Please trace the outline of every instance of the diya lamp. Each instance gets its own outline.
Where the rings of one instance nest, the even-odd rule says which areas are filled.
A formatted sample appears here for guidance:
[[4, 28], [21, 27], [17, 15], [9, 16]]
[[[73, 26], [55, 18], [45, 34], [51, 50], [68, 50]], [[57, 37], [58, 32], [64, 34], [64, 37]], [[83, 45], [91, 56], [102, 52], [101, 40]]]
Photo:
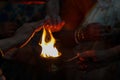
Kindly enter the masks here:
[[51, 71], [54, 72], [52, 71], [57, 71], [58, 67], [57, 68], [56, 63], [58, 63], [61, 55], [62, 55], [58, 50], [55, 45], [56, 41], [52, 34], [51, 30], [49, 29], [46, 30], [43, 26], [43, 30], [41, 42], [39, 42], [39, 44], [42, 48], [42, 50], [40, 56], [41, 61], [42, 59], [42, 64], [44, 64], [46, 66], [47, 70], [51, 72]]

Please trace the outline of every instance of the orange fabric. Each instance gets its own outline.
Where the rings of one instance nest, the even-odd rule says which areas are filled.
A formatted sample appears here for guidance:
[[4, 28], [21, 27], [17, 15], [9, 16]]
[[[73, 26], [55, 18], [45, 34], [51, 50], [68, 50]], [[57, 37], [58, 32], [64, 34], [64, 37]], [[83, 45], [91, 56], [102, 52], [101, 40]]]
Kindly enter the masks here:
[[65, 26], [66, 28], [72, 30], [76, 28], [83, 20], [85, 16], [96, 2], [95, 0], [94, 1], [92, 0], [64, 0], [63, 2], [62, 0], [61, 10], [61, 14], [63, 21], [64, 19], [66, 23]]

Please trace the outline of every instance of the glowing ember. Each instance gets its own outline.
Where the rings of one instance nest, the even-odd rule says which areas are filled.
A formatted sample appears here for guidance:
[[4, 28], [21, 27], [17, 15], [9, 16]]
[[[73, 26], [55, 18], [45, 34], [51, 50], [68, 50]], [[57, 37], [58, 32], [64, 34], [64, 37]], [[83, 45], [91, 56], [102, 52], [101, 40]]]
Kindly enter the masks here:
[[42, 51], [40, 56], [44, 57], [45, 58], [53, 58], [58, 57], [61, 55], [60, 51], [59, 53], [57, 49], [54, 45], [56, 41], [53, 36], [51, 30], [48, 30], [49, 36], [50, 36], [50, 40], [46, 42], [46, 39], [47, 33], [44, 27], [43, 30], [42, 39], [41, 43], [38, 44], [42, 47]]

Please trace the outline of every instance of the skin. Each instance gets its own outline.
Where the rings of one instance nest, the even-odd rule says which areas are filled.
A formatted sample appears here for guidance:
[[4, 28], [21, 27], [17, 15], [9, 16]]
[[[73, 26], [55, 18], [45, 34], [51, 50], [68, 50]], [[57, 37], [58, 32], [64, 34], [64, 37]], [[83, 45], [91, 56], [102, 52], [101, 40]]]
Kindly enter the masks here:
[[[20, 27], [15, 33], [15, 35], [9, 38], [4, 39], [0, 40], [0, 48], [5, 52], [12, 48], [14, 48], [20, 45], [20, 46], [21, 47], [25, 46], [31, 39], [34, 35], [34, 34], [42, 29], [43, 21], [37, 21], [39, 22], [28, 23], [22, 24], [24, 25]], [[21, 45], [19, 44], [23, 44]]]
[[[59, 13], [59, 3], [60, 5], [59, 0], [49, 0], [46, 7], [47, 7], [47, 12], [46, 10], [47, 14], [45, 18], [46, 23], [47, 23], [46, 27], [51, 29], [52, 32], [56, 32], [60, 31], [65, 23], [66, 22], [62, 21], [59, 15], [60, 11]], [[53, 6], [53, 4], [54, 4], [54, 5]]]

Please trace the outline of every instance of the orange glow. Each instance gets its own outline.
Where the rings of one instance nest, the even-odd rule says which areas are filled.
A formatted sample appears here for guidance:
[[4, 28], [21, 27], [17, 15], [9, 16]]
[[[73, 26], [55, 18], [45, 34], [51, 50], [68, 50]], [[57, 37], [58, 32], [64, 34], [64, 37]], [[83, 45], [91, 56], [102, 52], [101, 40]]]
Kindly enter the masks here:
[[42, 39], [41, 43], [38, 44], [42, 47], [42, 51], [40, 55], [40, 56], [46, 58], [53, 58], [58, 57], [61, 55], [60, 51], [59, 53], [57, 49], [54, 45], [56, 42], [55, 38], [54, 38], [50, 29], [48, 29], [48, 31], [50, 39], [47, 43], [46, 40], [47, 33], [46, 30], [43, 26], [43, 30]]

